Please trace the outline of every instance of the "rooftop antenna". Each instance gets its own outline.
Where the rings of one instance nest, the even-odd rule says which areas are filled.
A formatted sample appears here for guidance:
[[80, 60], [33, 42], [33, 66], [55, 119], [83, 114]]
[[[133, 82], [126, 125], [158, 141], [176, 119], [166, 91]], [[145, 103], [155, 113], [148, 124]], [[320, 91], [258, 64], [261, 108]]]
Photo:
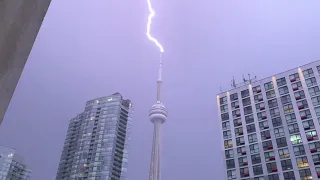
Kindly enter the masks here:
[[248, 81], [244, 78], [244, 75], [242, 75], [244, 84], [246, 82]]
[[233, 77], [231, 87], [236, 88], [236, 85], [234, 75]]

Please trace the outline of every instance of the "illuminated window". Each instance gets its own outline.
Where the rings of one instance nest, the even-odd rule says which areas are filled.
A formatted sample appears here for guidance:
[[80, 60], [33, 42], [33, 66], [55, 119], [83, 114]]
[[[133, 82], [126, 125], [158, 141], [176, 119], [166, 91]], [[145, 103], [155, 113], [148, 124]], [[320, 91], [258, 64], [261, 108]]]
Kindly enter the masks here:
[[291, 113], [295, 110], [293, 110], [293, 105], [292, 104], [288, 104], [283, 106], [284, 112], [286, 114]]
[[310, 167], [309, 166], [308, 160], [306, 156], [302, 157], [300, 157], [296, 158], [297, 166], [300, 168]]
[[300, 178], [300, 180], [312, 180], [312, 175], [310, 169], [302, 169], [304, 170], [299, 170]]
[[290, 156], [290, 154], [288, 148], [283, 148], [285, 149], [280, 149], [278, 150], [280, 158], [281, 159], [289, 158]]
[[301, 144], [302, 142], [301, 136], [299, 135], [291, 135], [290, 139], [293, 145], [297, 144]]
[[232, 140], [225, 140], [224, 143], [224, 147], [227, 148], [232, 148], [233, 147], [232, 142]]

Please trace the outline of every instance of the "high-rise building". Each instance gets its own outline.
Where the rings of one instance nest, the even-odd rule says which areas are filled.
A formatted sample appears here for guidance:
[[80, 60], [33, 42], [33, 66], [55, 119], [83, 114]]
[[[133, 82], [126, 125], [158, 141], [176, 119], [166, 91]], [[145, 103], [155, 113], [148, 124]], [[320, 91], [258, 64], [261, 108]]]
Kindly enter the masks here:
[[77, 180], [81, 179], [100, 180], [127, 180], [126, 176], [128, 156], [128, 146], [131, 118], [133, 107], [130, 100], [124, 99], [118, 92], [110, 96], [94, 99], [87, 102], [83, 113], [81, 113], [71, 120], [68, 129], [62, 153], [56, 178], [56, 180]]
[[3, 117], [8, 106], [24, 67], [43, 20], [49, 6], [51, 0], [0, 0], [0, 100], [0, 124], [2, 123]]
[[5, 146], [0, 146], [0, 179], [3, 180], [19, 179], [20, 180], [30, 180], [31, 172], [32, 172], [30, 168], [25, 164], [23, 157], [17, 154], [15, 149], [12, 149]]
[[221, 127], [221, 132], [223, 136], [223, 147], [226, 169], [225, 173], [228, 180], [234, 179], [241, 180], [290, 180], [299, 179], [303, 180], [316, 179], [320, 178], [320, 143], [319, 138], [320, 128], [319, 124], [320, 116], [320, 61], [316, 61], [258, 81], [248, 81], [226, 92], [218, 94], [217, 99], [218, 108]]

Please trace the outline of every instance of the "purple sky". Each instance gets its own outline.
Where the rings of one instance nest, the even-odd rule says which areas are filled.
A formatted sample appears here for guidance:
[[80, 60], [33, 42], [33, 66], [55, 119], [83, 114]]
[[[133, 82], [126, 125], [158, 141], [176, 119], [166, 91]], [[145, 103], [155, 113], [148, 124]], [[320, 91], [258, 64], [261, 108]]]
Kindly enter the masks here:
[[[169, 118], [163, 127], [163, 148], [162, 165], [163, 179], [168, 180], [223, 179], [222, 152], [216, 103], [216, 95], [222, 85], [224, 91], [228, 89], [233, 75], [239, 83], [243, 74], [253, 73], [260, 79], [315, 60], [319, 60], [320, 35], [319, 12], [320, 0], [302, 1], [293, 0], [243, 1], [205, 0], [200, 1], [182, 0], [152, 0], [157, 15], [152, 26], [153, 33], [163, 44], [165, 49], [164, 72], [164, 101], [169, 111]], [[146, 39], [145, 32], [148, 12], [145, 0], [120, 1], [116, 0], [53, 0], [7, 113], [0, 130], [0, 143], [16, 148], [33, 169], [33, 180], [51, 180], [55, 177], [69, 120], [84, 109], [84, 104], [88, 100], [118, 92], [131, 99], [135, 106], [133, 121], [129, 162], [129, 180], [147, 180], [151, 155], [152, 125], [148, 119], [148, 110], [155, 101], [156, 81], [159, 52], [157, 48]]]

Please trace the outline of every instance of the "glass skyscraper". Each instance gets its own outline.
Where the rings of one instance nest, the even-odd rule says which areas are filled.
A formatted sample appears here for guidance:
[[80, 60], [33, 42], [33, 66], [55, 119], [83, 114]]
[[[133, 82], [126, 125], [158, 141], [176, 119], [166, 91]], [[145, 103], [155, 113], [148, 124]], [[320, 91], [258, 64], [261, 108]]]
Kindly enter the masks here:
[[78, 114], [75, 118], [71, 119], [68, 129], [62, 153], [56, 178], [56, 180], [127, 180], [126, 176], [128, 156], [128, 146], [131, 118], [133, 108], [131, 101], [123, 98], [118, 92], [110, 96], [94, 99], [87, 102], [83, 113]]

